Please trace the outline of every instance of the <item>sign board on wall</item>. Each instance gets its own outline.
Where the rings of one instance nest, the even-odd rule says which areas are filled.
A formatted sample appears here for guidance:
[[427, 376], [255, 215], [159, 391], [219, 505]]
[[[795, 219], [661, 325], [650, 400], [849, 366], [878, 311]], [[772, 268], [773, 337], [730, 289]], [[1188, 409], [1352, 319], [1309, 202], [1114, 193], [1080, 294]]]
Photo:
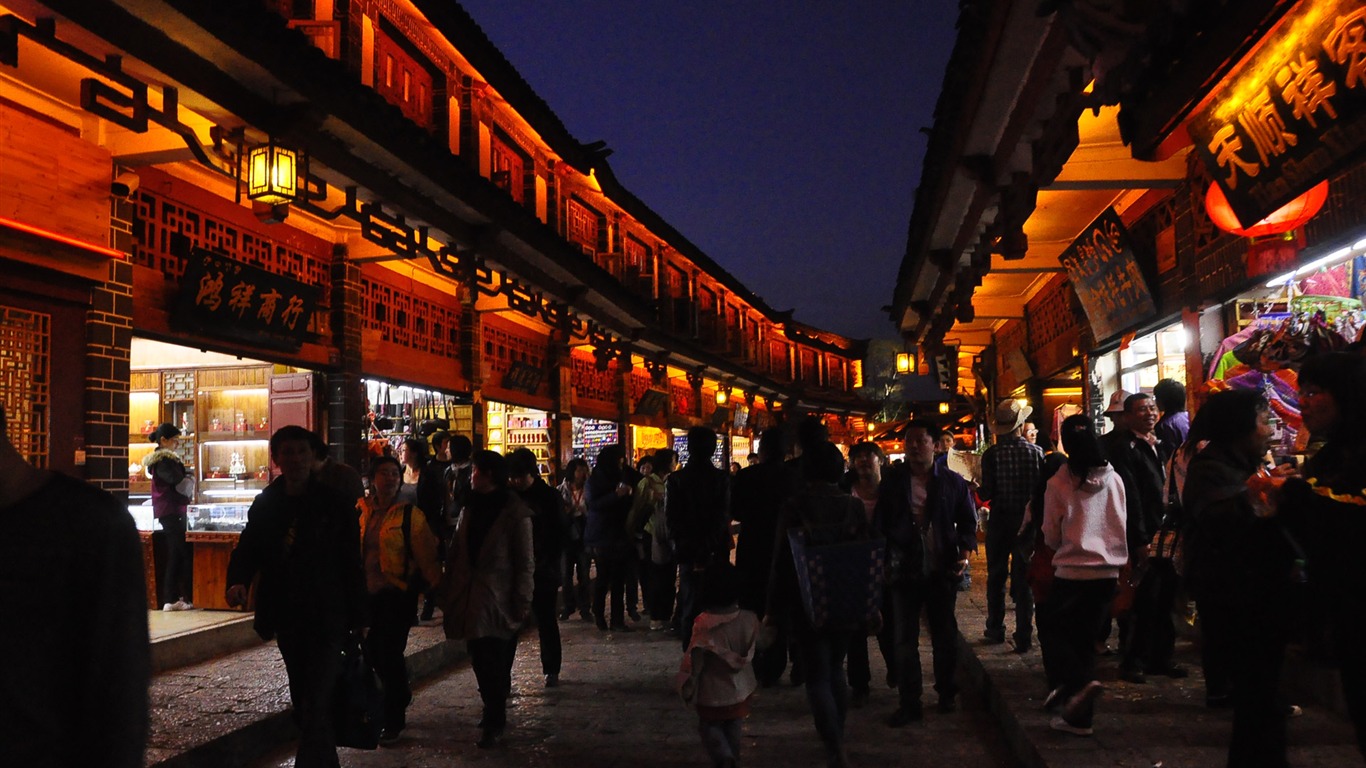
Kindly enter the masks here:
[[1132, 326], [1155, 315], [1156, 309], [1149, 287], [1140, 269], [1126, 229], [1113, 208], [1109, 208], [1087, 227], [1060, 256], [1097, 341], [1103, 341]]
[[1361, 42], [1366, 35], [1366, 7], [1358, 0], [1303, 0], [1290, 10], [1249, 59], [1241, 63], [1201, 109], [1190, 117], [1188, 129], [1197, 152], [1244, 226], [1251, 226], [1328, 176], [1335, 167], [1366, 146], [1366, 61]]
[[189, 253], [177, 298], [174, 316], [177, 323], [204, 334], [233, 339], [268, 348], [297, 350], [301, 345], [317, 304], [317, 288], [301, 282], [197, 247]]

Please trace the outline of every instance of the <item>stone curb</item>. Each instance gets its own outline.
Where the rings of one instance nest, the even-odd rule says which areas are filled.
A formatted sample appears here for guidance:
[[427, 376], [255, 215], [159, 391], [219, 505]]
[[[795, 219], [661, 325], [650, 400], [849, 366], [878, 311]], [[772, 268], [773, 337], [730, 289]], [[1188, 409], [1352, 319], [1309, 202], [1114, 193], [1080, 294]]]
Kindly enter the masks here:
[[1002, 735], [1010, 750], [1023, 768], [1048, 768], [1047, 762], [1008, 703], [1002, 690], [994, 684], [991, 676], [971, 645], [960, 632], [958, 638], [959, 673], [979, 692], [985, 702], [987, 709], [1000, 725]]
[[[291, 711], [287, 708], [269, 714], [224, 734], [160, 761], [149, 763], [147, 768], [235, 768], [258, 761], [280, 746], [298, 738], [298, 732], [292, 720]], [[410, 678], [414, 683], [436, 675], [447, 668], [467, 659], [464, 641], [443, 640], [427, 647], [411, 651], [405, 657]]]

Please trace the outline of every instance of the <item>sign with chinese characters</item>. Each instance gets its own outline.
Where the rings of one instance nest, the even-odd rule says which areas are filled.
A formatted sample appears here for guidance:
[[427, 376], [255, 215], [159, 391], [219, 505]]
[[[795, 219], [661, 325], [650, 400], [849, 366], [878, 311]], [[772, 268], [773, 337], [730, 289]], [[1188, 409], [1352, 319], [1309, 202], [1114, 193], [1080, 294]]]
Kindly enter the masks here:
[[1233, 73], [1202, 109], [1191, 116], [1188, 127], [1195, 148], [1244, 227], [1251, 226], [1328, 176], [1337, 165], [1366, 145], [1366, 5], [1359, 0], [1301, 0]]
[[1096, 341], [1103, 341], [1138, 322], [1152, 317], [1157, 311], [1146, 280], [1140, 270], [1126, 230], [1117, 215], [1111, 207], [1105, 211], [1078, 236], [1060, 257], [1085, 312]]
[[537, 394], [544, 376], [544, 370], [533, 366], [523, 361], [513, 361], [502, 379], [501, 386], [506, 389], [521, 391], [533, 396]]
[[202, 333], [236, 340], [267, 348], [297, 350], [301, 345], [317, 304], [317, 288], [296, 280], [202, 249], [192, 249], [187, 257], [174, 315], [177, 323]]

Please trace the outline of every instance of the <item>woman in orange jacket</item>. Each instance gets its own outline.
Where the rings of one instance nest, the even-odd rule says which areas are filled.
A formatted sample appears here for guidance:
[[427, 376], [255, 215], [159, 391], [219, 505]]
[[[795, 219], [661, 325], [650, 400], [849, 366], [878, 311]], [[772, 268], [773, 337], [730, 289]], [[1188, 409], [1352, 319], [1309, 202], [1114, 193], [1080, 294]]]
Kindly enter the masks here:
[[405, 711], [412, 698], [404, 658], [410, 628], [416, 614], [418, 595], [440, 581], [441, 570], [436, 557], [437, 541], [420, 507], [398, 501], [404, 473], [396, 458], [378, 457], [372, 460], [370, 470], [371, 492], [358, 502], [360, 535], [371, 621], [365, 649], [367, 657], [383, 683], [385, 703], [385, 724], [380, 741], [393, 742], [405, 726]]

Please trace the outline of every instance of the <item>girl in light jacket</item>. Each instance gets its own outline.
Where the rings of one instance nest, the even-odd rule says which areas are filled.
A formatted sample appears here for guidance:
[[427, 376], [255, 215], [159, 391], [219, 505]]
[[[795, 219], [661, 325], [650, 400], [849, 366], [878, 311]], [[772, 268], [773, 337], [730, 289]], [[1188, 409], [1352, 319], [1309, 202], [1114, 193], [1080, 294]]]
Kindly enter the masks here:
[[682, 660], [676, 683], [685, 701], [696, 708], [699, 719], [699, 735], [716, 768], [735, 768], [739, 763], [741, 721], [749, 715], [751, 697], [758, 686], [752, 664], [757, 644], [760, 625], [757, 614], [739, 607], [738, 575], [733, 565], [723, 562], [710, 567], [703, 582], [703, 612], [695, 619], [689, 647]]
[[1049, 724], [1053, 729], [1081, 736], [1091, 735], [1095, 699], [1103, 688], [1094, 678], [1095, 632], [1109, 608], [1121, 566], [1127, 561], [1125, 490], [1121, 478], [1102, 456], [1091, 420], [1083, 414], [1066, 418], [1061, 427], [1061, 440], [1068, 457], [1066, 471], [1057, 471], [1045, 487], [1041, 532], [1045, 544], [1053, 550], [1054, 582], [1045, 604], [1047, 615], [1041, 626], [1040, 645], [1051, 673], [1055, 673], [1061, 685], [1050, 693], [1045, 706], [1061, 709]]
[[405, 726], [405, 712], [411, 696], [404, 655], [420, 591], [439, 582], [441, 571], [436, 557], [437, 541], [421, 509], [415, 505], [398, 501], [403, 472], [400, 463], [392, 457], [382, 456], [373, 460], [370, 467], [370, 494], [358, 502], [360, 535], [371, 624], [365, 640], [367, 657], [383, 683], [385, 706], [385, 726], [380, 735], [381, 742], [393, 742]]
[[517, 635], [529, 615], [533, 593], [534, 558], [531, 510], [509, 489], [506, 459], [495, 451], [481, 450], [473, 454], [470, 493], [456, 525], [448, 555], [445, 581], [440, 589], [444, 632], [449, 639], [467, 639], [467, 648], [483, 704], [482, 734], [477, 744], [481, 749], [499, 745], [506, 726], [506, 714]]

